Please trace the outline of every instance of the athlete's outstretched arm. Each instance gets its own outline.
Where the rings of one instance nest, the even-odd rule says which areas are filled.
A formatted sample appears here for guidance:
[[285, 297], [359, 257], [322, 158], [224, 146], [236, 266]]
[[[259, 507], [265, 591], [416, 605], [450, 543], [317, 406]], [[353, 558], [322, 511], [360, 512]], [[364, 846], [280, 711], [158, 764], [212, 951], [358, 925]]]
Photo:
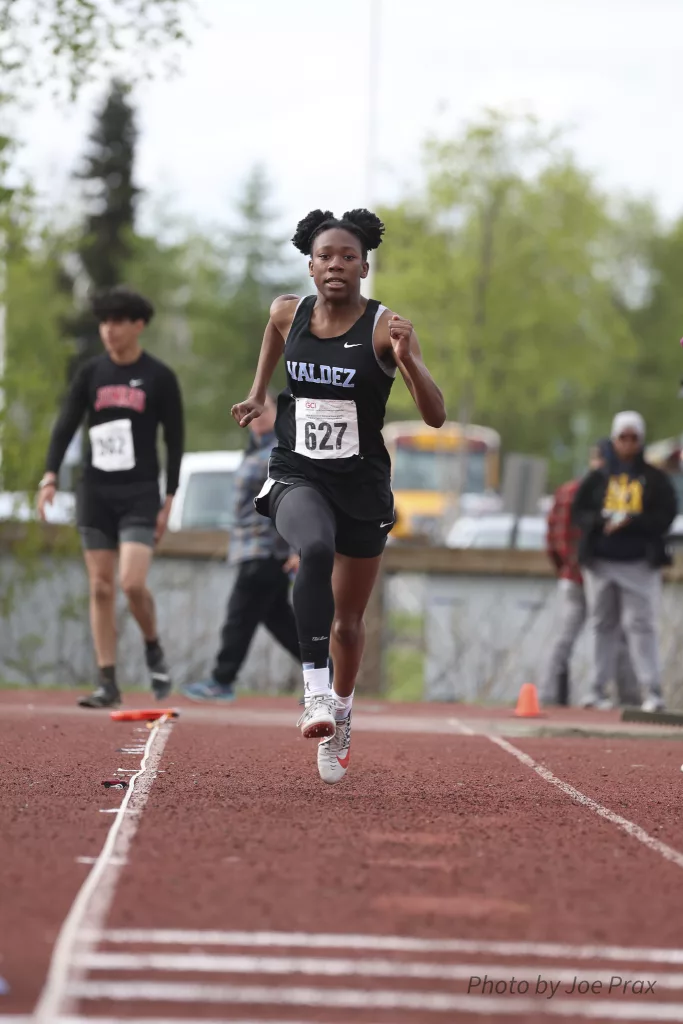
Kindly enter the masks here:
[[418, 340], [411, 322], [394, 314], [386, 323], [389, 340], [395, 361], [425, 423], [430, 426], [438, 428], [442, 426], [446, 419], [446, 412], [443, 394], [434, 381], [424, 362]]
[[265, 330], [253, 385], [247, 398], [233, 406], [231, 412], [240, 427], [246, 427], [263, 412], [267, 390], [277, 365], [283, 354], [286, 340], [298, 301], [298, 295], [282, 295], [273, 301], [270, 311], [270, 318]]

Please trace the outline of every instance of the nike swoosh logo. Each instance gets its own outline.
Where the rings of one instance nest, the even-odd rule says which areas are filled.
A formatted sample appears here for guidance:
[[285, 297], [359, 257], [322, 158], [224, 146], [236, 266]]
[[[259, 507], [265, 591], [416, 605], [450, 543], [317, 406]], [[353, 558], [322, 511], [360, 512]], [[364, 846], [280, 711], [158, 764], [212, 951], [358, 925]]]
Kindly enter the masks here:
[[337, 759], [341, 767], [347, 769], [350, 761], [350, 748], [349, 750], [344, 758], [338, 756]]
[[141, 385], [142, 385], [143, 381], [142, 379], [136, 379], [134, 380], [130, 380], [130, 386], [133, 387], [137, 387]]
[[344, 343], [344, 348], [361, 347], [363, 343], [354, 343], [352, 344]]
[[387, 526], [393, 525], [393, 520], [386, 523], [382, 523], [380, 524], [380, 528], [383, 528]]

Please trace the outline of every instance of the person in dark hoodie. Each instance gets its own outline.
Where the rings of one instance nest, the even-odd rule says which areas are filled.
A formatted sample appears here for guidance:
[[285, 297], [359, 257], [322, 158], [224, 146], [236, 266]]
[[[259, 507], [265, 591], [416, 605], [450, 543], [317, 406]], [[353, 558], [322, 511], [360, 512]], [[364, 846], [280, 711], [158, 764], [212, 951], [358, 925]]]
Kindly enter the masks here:
[[[547, 525], [547, 554], [558, 575], [557, 600], [552, 640], [544, 667], [540, 690], [541, 701], [544, 705], [555, 704], [566, 705], [570, 703], [570, 663], [575, 645], [587, 619], [587, 607], [582, 575], [578, 560], [578, 546], [581, 534], [572, 520], [572, 505], [583, 478], [577, 478], [564, 483], [556, 490]], [[628, 705], [640, 703], [639, 690], [623, 631], [620, 627], [614, 681], [619, 704]], [[603, 470], [612, 453], [610, 438], [602, 438], [590, 448], [589, 470]], [[612, 700], [604, 700], [603, 707], [613, 707]]]
[[279, 535], [272, 524], [254, 509], [254, 500], [267, 478], [270, 454], [275, 442], [274, 428], [276, 412], [276, 398], [268, 392], [262, 414], [251, 421], [249, 442], [242, 462], [236, 474], [235, 521], [229, 544], [229, 562], [238, 569], [221, 633], [220, 645], [210, 677], [184, 685], [181, 691], [192, 700], [218, 702], [234, 700], [234, 682], [245, 659], [259, 624], [263, 624], [280, 645], [300, 664], [300, 653], [294, 613], [289, 600], [289, 578], [298, 568], [299, 558]]
[[584, 706], [601, 706], [605, 700], [607, 683], [613, 678], [620, 625], [625, 633], [634, 670], [640, 687], [643, 711], [658, 711], [664, 709], [656, 623], [661, 593], [661, 568], [671, 562], [664, 540], [677, 511], [676, 495], [667, 475], [644, 461], [645, 424], [641, 414], [625, 410], [614, 417], [611, 434], [612, 445], [605, 468], [591, 472], [583, 479], [573, 502], [573, 519], [581, 533], [578, 556], [583, 573], [590, 620], [594, 631], [594, 677], [591, 690], [583, 702]]

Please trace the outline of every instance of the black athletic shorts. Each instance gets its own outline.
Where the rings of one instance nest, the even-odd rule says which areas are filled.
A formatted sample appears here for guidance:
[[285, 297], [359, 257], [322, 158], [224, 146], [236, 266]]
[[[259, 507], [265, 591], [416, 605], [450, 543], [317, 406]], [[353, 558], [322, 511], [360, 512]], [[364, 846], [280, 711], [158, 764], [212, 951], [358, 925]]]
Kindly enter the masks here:
[[354, 558], [372, 558], [380, 556], [383, 552], [387, 542], [387, 537], [394, 524], [394, 515], [387, 516], [385, 520], [360, 520], [352, 517], [338, 507], [327, 494], [323, 494], [313, 483], [298, 481], [290, 484], [275, 482], [268, 493], [264, 498], [257, 498], [255, 505], [258, 511], [268, 516], [274, 524], [279, 502], [288, 491], [301, 486], [310, 487], [322, 496], [331, 508], [335, 519], [335, 551], [339, 554]]
[[94, 484], [86, 480], [81, 482], [77, 495], [77, 522], [84, 548], [88, 550], [116, 550], [120, 543], [140, 543], [153, 547], [157, 516], [161, 506], [158, 483]]

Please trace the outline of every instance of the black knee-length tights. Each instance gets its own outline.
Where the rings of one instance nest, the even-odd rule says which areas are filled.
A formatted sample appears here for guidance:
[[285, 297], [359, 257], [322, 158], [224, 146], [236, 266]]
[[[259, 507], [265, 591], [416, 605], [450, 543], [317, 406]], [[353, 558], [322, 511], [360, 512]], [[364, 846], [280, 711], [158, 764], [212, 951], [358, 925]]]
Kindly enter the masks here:
[[312, 663], [316, 667], [325, 667], [328, 662], [331, 629], [334, 615], [334, 602], [332, 586], [332, 572], [334, 567], [336, 522], [332, 507], [319, 492], [310, 487], [302, 485], [288, 490], [280, 500], [274, 522], [278, 532], [300, 556], [300, 564], [293, 590], [293, 603], [303, 664]]

